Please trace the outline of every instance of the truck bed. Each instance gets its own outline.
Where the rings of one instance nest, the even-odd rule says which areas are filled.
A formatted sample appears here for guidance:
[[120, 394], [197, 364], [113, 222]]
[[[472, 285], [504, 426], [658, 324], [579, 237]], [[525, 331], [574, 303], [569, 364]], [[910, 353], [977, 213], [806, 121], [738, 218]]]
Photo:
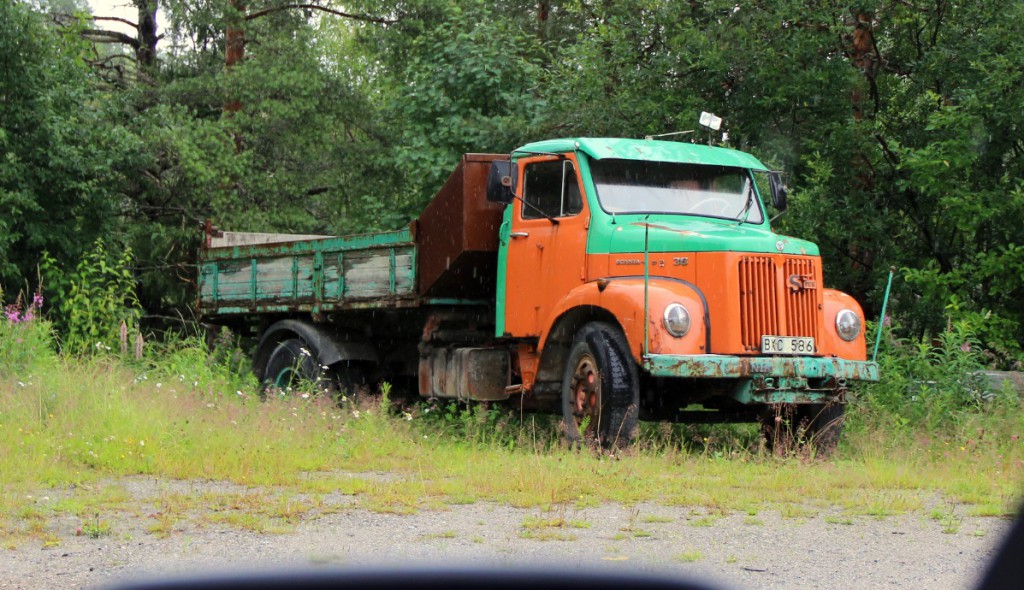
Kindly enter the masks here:
[[417, 251], [411, 230], [407, 228], [402, 230], [340, 237], [207, 231], [207, 238], [199, 257], [198, 311], [206, 318], [264, 313], [327, 313], [343, 309], [418, 306], [415, 271]]
[[219, 231], [208, 223], [199, 260], [198, 312], [207, 319], [260, 314], [329, 313], [346, 309], [412, 307], [427, 304], [481, 305], [493, 301], [496, 280], [498, 233], [504, 206], [486, 201], [486, 181], [492, 162], [508, 155], [494, 154], [466, 154], [418, 220], [402, 230], [339, 237], [333, 236]]

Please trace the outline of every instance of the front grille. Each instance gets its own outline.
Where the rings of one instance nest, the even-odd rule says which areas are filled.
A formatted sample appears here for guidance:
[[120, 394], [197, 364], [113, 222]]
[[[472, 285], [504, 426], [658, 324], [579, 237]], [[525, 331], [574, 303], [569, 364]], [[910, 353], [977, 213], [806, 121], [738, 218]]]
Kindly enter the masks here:
[[739, 262], [740, 318], [742, 344], [747, 351], [759, 351], [761, 335], [817, 337], [819, 320], [818, 304], [820, 291], [820, 283], [814, 259], [764, 256], [743, 256]]

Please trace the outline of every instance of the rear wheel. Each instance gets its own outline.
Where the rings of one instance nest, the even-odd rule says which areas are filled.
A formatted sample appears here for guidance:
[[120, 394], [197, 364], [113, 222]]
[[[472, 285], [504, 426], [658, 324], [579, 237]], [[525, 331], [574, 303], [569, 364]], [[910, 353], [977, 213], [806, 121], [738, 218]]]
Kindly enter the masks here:
[[637, 368], [631, 357], [626, 339], [619, 329], [609, 324], [595, 322], [586, 325], [576, 334], [563, 372], [562, 393], [563, 422], [567, 438], [571, 443], [592, 442], [605, 448], [629, 446], [638, 422], [639, 384]]
[[277, 392], [286, 393], [293, 390], [298, 390], [323, 393], [330, 392], [333, 388], [333, 380], [320, 364], [317, 353], [302, 340], [297, 338], [291, 338], [278, 343], [270, 354], [263, 375], [262, 384], [264, 392]]

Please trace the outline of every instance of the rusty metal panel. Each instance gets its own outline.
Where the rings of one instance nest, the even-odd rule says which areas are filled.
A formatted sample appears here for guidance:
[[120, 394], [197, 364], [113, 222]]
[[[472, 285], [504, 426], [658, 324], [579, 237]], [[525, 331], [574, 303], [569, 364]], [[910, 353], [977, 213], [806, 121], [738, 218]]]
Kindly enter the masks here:
[[416, 240], [418, 251], [419, 294], [435, 297], [477, 298], [493, 295], [496, 283], [498, 235], [504, 205], [486, 201], [486, 183], [492, 160], [509, 158], [507, 154], [465, 154], [458, 166], [416, 222]]
[[719, 355], [695, 355], [687, 356], [665, 355], [650, 355], [644, 359], [643, 368], [654, 377], [698, 379], [735, 379], [748, 380], [742, 389], [747, 392], [738, 400], [744, 403], [774, 403], [808, 401], [802, 395], [845, 391], [848, 381], [879, 381], [878, 363], [867, 361], [855, 361], [831, 357], [750, 357]]

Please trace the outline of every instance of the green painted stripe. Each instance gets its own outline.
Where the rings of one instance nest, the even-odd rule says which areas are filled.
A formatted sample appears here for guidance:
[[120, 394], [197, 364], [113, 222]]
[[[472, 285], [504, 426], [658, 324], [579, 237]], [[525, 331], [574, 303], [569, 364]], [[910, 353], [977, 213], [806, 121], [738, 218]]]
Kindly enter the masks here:
[[767, 170], [766, 166], [755, 157], [747, 153], [732, 149], [673, 141], [646, 140], [615, 138], [589, 138], [584, 137], [548, 140], [527, 144], [513, 153], [515, 157], [527, 156], [533, 153], [563, 153], [580, 151], [595, 159], [623, 159], [725, 166], [746, 168], [756, 170]]
[[397, 279], [396, 274], [396, 255], [395, 248], [389, 248], [389, 295], [396, 295], [396, 283]]

